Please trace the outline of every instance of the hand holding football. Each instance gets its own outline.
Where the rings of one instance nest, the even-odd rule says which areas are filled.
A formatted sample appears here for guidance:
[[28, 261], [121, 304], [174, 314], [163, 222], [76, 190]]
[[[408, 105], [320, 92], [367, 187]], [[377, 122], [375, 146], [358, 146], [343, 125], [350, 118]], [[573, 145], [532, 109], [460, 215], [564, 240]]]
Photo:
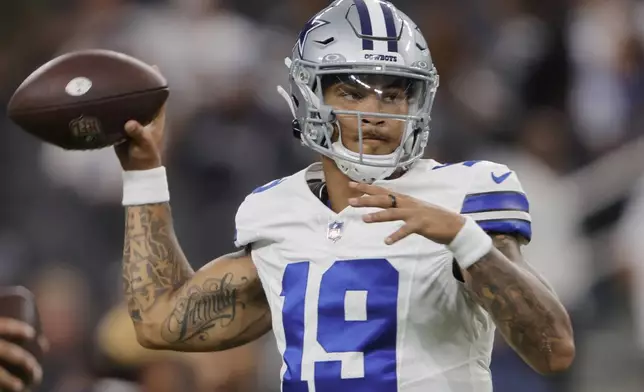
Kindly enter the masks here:
[[97, 149], [117, 144], [127, 139], [124, 127], [127, 121], [134, 120], [143, 125], [150, 123], [157, 115], [169, 94], [166, 80], [156, 69], [139, 60], [124, 54], [105, 50], [87, 50], [65, 54], [49, 61], [34, 72], [19, 86], [9, 102], [8, 111], [9, 117], [24, 130], [44, 141], [67, 149], [76, 150]]

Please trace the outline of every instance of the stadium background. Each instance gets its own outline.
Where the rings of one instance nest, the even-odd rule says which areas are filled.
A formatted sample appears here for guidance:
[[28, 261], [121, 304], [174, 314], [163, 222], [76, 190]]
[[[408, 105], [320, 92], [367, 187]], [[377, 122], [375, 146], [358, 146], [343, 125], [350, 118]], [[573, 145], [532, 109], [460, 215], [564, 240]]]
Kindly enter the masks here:
[[[644, 2], [632, 0], [394, 0], [395, 4], [416, 20], [427, 39], [441, 77], [428, 156], [447, 162], [474, 159], [500, 160], [518, 172], [531, 201], [535, 241], [525, 250], [528, 258], [553, 284], [574, 318], [578, 356], [571, 371], [554, 379], [536, 376], [500, 340], [492, 361], [496, 392], [641, 391], [644, 384], [644, 242], [639, 238], [644, 214], [644, 144], [642, 123], [644, 111]], [[328, 2], [324, 0], [21, 0], [0, 2], [0, 113], [15, 87], [33, 70], [57, 54], [76, 49], [102, 47], [126, 52], [159, 66], [171, 84], [169, 139], [167, 160], [177, 230], [184, 249], [196, 268], [212, 257], [232, 250], [233, 217], [239, 202], [252, 188], [302, 168], [316, 158], [292, 139], [288, 111], [274, 87], [285, 80], [284, 56], [288, 55], [301, 25]], [[37, 294], [45, 331], [53, 346], [45, 361], [45, 383], [38, 391], [56, 392], [97, 391], [278, 391], [279, 360], [270, 337], [240, 349], [216, 354], [154, 354], [138, 348], [121, 304], [120, 259], [123, 231], [119, 166], [110, 149], [88, 153], [66, 152], [37, 142], [0, 116], [0, 284], [25, 284]]]

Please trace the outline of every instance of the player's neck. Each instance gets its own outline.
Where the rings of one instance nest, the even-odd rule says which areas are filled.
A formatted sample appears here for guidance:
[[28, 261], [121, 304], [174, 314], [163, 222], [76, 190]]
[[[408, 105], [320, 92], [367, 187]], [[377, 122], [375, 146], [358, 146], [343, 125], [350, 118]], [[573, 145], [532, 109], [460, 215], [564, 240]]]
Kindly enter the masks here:
[[348, 177], [337, 168], [334, 161], [326, 157], [322, 157], [322, 163], [330, 206], [333, 211], [337, 213], [348, 207], [348, 200], [353, 197], [359, 197], [363, 194], [349, 187], [350, 178]]

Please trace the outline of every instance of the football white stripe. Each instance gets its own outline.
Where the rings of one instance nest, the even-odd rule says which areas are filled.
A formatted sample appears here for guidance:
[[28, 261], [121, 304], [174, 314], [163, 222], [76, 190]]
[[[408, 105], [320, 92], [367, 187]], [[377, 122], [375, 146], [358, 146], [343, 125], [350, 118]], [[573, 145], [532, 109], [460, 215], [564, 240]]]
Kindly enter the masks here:
[[[365, 3], [368, 9], [371, 22], [372, 30], [372, 35], [376, 37], [387, 37], [387, 33], [385, 21], [384, 14], [381, 7], [379, 2], [373, 1], [365, 0]], [[387, 53], [388, 49], [387, 42], [385, 41], [374, 40], [374, 51], [378, 52]]]
[[522, 211], [492, 211], [488, 212], [484, 212], [464, 214], [471, 217], [477, 221], [487, 220], [510, 219], [519, 219], [529, 221], [531, 222], [530, 214]]

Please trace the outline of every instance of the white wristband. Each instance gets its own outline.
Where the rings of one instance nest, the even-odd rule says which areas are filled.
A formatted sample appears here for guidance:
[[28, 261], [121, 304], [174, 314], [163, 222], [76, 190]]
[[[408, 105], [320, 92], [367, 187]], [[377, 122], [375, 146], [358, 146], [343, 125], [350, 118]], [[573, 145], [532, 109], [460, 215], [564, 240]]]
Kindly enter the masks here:
[[123, 197], [122, 202], [123, 206], [150, 204], [157, 203], [168, 202], [170, 199], [165, 167], [161, 166], [153, 169], [134, 171], [122, 171], [123, 185]]
[[466, 221], [464, 225], [447, 248], [454, 254], [454, 257], [461, 268], [466, 269], [475, 263], [492, 250], [493, 244], [491, 237], [470, 217], [466, 216]]

